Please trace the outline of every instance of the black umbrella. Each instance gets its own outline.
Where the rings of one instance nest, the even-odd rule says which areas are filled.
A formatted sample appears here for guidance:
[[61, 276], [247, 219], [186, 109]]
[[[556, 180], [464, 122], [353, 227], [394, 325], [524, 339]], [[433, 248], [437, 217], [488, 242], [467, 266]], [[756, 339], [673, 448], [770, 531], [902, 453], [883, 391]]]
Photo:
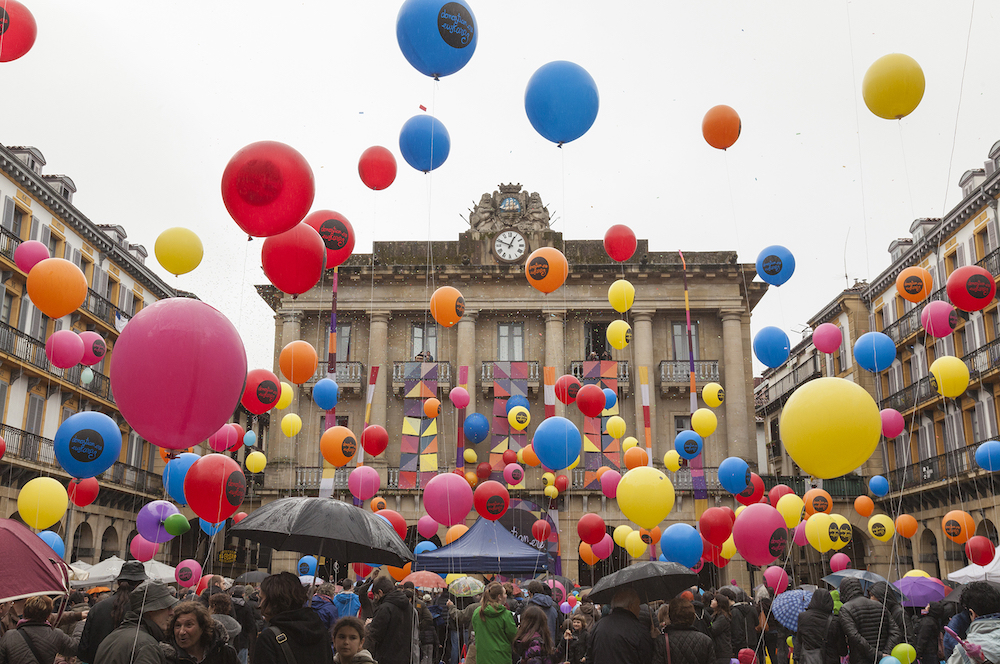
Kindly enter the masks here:
[[[946, 595], [943, 599], [942, 602], [960, 603], [962, 593], [968, 584], [962, 584], [957, 587]], [[984, 581], [995, 589], [1000, 590], [1000, 583], [992, 581]]]
[[277, 550], [316, 554], [347, 561], [402, 566], [414, 558], [387, 520], [360, 508], [331, 498], [293, 497], [280, 499], [262, 506], [230, 529], [230, 535], [248, 539]]
[[595, 584], [588, 597], [592, 601], [598, 603], [606, 603], [611, 601], [618, 590], [625, 588], [633, 588], [639, 595], [641, 602], [646, 603], [657, 600], [669, 601], [683, 591], [699, 584], [699, 576], [687, 568], [677, 563], [654, 561], [641, 561], [602, 578]]
[[264, 571], [249, 571], [236, 578], [235, 583], [238, 584], [246, 584], [251, 583], [258, 584], [270, 575]]

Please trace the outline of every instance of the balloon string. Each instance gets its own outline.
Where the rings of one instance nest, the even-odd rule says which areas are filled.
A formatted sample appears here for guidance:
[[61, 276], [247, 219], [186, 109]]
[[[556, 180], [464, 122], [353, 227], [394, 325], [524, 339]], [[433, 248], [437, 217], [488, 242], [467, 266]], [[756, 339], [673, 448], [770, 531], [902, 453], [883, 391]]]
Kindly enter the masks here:
[[[867, 226], [867, 217], [864, 172], [862, 154], [862, 145], [860, 133], [860, 125], [859, 104], [857, 92], [858, 88], [853, 43], [853, 37], [851, 29], [850, 2], [846, 0], [845, 5], [847, 16], [847, 32], [851, 57], [852, 88], [854, 95], [855, 125], [855, 133], [857, 144], [860, 193], [862, 213], [866, 267], [866, 279], [870, 282], [871, 276], [870, 259]], [[846, 265], [845, 267], [845, 280], [846, 278]]]

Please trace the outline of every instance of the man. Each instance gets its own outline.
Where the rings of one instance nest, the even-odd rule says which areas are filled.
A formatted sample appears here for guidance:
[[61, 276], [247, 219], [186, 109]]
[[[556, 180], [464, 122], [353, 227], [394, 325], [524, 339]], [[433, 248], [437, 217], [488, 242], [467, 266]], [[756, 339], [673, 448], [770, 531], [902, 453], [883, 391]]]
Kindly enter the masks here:
[[[987, 582], [971, 582], [963, 590], [960, 602], [963, 609], [967, 611], [972, 620], [965, 643], [959, 642], [948, 660], [948, 664], [973, 664], [985, 661], [992, 662], [1000, 662], [1000, 592]], [[977, 656], [975, 650], [982, 650]]]
[[124, 562], [117, 578], [117, 589], [115, 593], [99, 601], [89, 613], [81, 635], [78, 650], [78, 658], [84, 662], [94, 662], [99, 647], [105, 638], [118, 627], [125, 615], [131, 592], [147, 579], [143, 563], [136, 560]]
[[349, 579], [344, 579], [341, 583], [343, 591], [334, 595], [333, 600], [337, 607], [340, 616], [358, 616], [361, 608], [361, 602], [357, 595], [352, 591], [353, 587], [353, 582]]
[[166, 664], [166, 656], [159, 643], [168, 639], [166, 632], [173, 606], [178, 602], [165, 585], [151, 581], [145, 581], [129, 594], [129, 609], [122, 624], [104, 639], [97, 651], [93, 664]]
[[523, 608], [527, 608], [528, 605], [536, 605], [543, 610], [546, 616], [549, 629], [552, 636], [552, 641], [554, 644], [559, 642], [558, 632], [561, 622], [558, 609], [555, 603], [546, 591], [549, 590], [548, 586], [537, 580], [532, 580], [526, 586], [530, 596]]
[[410, 664], [414, 637], [413, 628], [416, 621], [415, 611], [402, 589], [396, 588], [392, 580], [387, 577], [381, 576], [376, 578], [371, 587], [375, 604], [374, 615], [369, 625], [365, 643], [373, 659], [381, 664]]
[[902, 636], [898, 627], [889, 610], [878, 602], [863, 595], [861, 583], [858, 579], [848, 578], [843, 580], [839, 588], [840, 597], [843, 603], [839, 613], [839, 619], [849, 645], [849, 660], [851, 664], [869, 664], [880, 661], [883, 656], [889, 655], [894, 647], [900, 643]]
[[755, 608], [750, 602], [745, 592], [737, 587], [725, 586], [719, 592], [727, 597], [731, 603], [731, 624], [730, 633], [732, 652], [737, 653], [746, 648], [756, 651], [759, 640], [757, 612]]
[[654, 644], [649, 629], [643, 625], [638, 618], [641, 604], [638, 594], [631, 588], [623, 588], [616, 593], [611, 603], [611, 613], [596, 623], [591, 629], [586, 658], [587, 664], [648, 664], [652, 661], [654, 653]]
[[252, 660], [252, 656], [258, 632], [257, 627], [257, 617], [254, 612], [254, 608], [244, 598], [247, 588], [236, 584], [231, 590], [231, 599], [235, 616], [241, 627], [241, 631], [232, 645], [237, 651], [241, 664], [246, 664], [248, 660]]

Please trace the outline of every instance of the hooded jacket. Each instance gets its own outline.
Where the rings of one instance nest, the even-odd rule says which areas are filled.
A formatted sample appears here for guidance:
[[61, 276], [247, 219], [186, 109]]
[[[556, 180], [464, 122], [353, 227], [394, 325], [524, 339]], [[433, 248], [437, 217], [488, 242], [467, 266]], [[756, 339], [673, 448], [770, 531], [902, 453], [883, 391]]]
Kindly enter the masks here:
[[366, 642], [373, 658], [381, 664], [410, 664], [414, 637], [415, 611], [403, 591], [397, 588], [384, 596], [375, 607], [372, 620], [368, 627]]
[[550, 596], [541, 593], [536, 593], [529, 598], [527, 604], [533, 604], [539, 606], [546, 615], [549, 628], [553, 643], [559, 642], [558, 633], [558, 629], [560, 625], [559, 611], [555, 603]]
[[900, 631], [900, 643], [916, 643], [916, 626], [911, 623], [894, 590], [889, 588], [889, 584], [885, 582], [875, 582], [869, 591], [872, 596], [889, 610]]
[[848, 654], [847, 642], [839, 620], [833, 613], [834, 601], [829, 591], [819, 588], [814, 593], [806, 611], [800, 614], [798, 620], [798, 631], [793, 640], [797, 660], [803, 659], [802, 653], [807, 650], [821, 650], [823, 664], [838, 664], [841, 656]]
[[[280, 613], [270, 618], [269, 625], [288, 637], [286, 642], [290, 647], [296, 661], [300, 663], [319, 664], [332, 662], [332, 651], [329, 633], [314, 610], [308, 607], [303, 607]], [[262, 631], [257, 639], [254, 651], [253, 664], [271, 664], [284, 661], [283, 648], [276, 642], [276, 635], [272, 629], [268, 628]]]
[[487, 605], [484, 611], [481, 606], [475, 609], [471, 622], [471, 628], [475, 635], [477, 661], [481, 664], [508, 664], [511, 660], [512, 645], [516, 631], [516, 626], [511, 612], [504, 606]]
[[731, 618], [722, 612], [717, 612], [712, 616], [709, 631], [709, 635], [712, 639], [715, 652], [715, 661], [719, 664], [728, 664], [733, 656], [731, 637]]
[[901, 633], [889, 610], [879, 603], [863, 596], [861, 583], [858, 579], [848, 578], [841, 583], [839, 590], [841, 599], [844, 603], [839, 614], [839, 621], [848, 642], [850, 660], [851, 664], [868, 664], [879, 661], [883, 655], [888, 655], [901, 640]]
[[328, 630], [332, 628], [339, 618], [339, 613], [338, 608], [332, 598], [328, 596], [317, 593], [311, 597], [310, 605], [317, 613], [321, 620]]
[[[1000, 614], [992, 614], [987, 616], [973, 620], [969, 629], [966, 640], [981, 647], [983, 655], [988, 662], [1000, 662]], [[976, 664], [972, 658], [967, 654], [963, 645], [959, 643], [948, 660], [948, 664]]]
[[361, 602], [358, 596], [351, 591], [346, 591], [334, 595], [332, 599], [337, 608], [338, 613], [341, 617], [352, 616], [357, 616], [361, 608]]
[[122, 624], [101, 642], [92, 664], [166, 664], [166, 659], [159, 643], [163, 638], [163, 633], [153, 622], [141, 619], [138, 613], [130, 611], [125, 614]]
[[[650, 632], [630, 610], [621, 607], [612, 609], [610, 613], [592, 626], [590, 630], [590, 636], [586, 658], [587, 664], [649, 664], [653, 658], [654, 644]], [[706, 640], [710, 641], [707, 636], [702, 635]]]
[[[720, 659], [715, 651], [712, 639], [692, 626], [678, 625], [667, 625], [664, 632], [666, 636], [658, 638], [655, 643], [656, 649], [656, 661], [665, 664], [669, 661], [672, 664], [712, 664]], [[669, 639], [670, 659], [666, 658], [666, 643]]]
[[731, 607], [731, 644], [733, 653], [737, 653], [744, 648], [756, 649], [759, 638], [756, 628], [758, 624], [758, 613], [754, 606], [749, 603], [748, 598], [743, 591], [739, 590], [733, 594], [735, 601]]
[[939, 638], [942, 628], [943, 609], [940, 602], [934, 602], [929, 604], [928, 612], [920, 618], [916, 639], [916, 656], [922, 662], [940, 662], [939, 649]]
[[35, 664], [36, 661], [24, 637], [26, 633], [32, 640], [40, 655], [47, 661], [52, 661], [57, 653], [72, 657], [76, 652], [77, 640], [67, 635], [61, 630], [53, 628], [46, 622], [22, 621], [19, 627], [7, 631], [0, 641], [0, 661], [9, 664]]

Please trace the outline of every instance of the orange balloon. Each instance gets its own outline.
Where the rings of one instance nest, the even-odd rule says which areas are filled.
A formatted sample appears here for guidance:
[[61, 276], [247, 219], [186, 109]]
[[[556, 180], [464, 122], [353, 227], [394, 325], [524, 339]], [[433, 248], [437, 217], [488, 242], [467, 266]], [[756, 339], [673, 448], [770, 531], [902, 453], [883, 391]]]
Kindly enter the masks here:
[[383, 509], [387, 509], [387, 504], [384, 498], [380, 497], [374, 497], [370, 503], [370, 507], [373, 512], [377, 512]]
[[908, 514], [902, 514], [896, 519], [895, 523], [896, 533], [908, 539], [917, 533], [918, 521], [912, 516]]
[[[854, 508], [858, 514], [864, 517], [870, 517], [874, 509], [874, 503], [870, 497], [862, 495], [857, 497], [854, 502]], [[897, 526], [897, 532], [899, 529], [898, 524]]]
[[464, 476], [469, 485], [474, 488], [478, 483], [478, 477], [475, 471], [467, 471]]
[[465, 306], [464, 296], [455, 288], [450, 286], [442, 286], [433, 293], [430, 302], [430, 311], [432, 316], [438, 324], [444, 327], [452, 327], [464, 316]]
[[657, 544], [660, 540], [662, 534], [659, 526], [655, 526], [651, 531], [644, 528], [640, 528], [640, 535], [643, 541], [647, 544]]
[[412, 567], [412, 563], [408, 563], [403, 567], [396, 567], [385, 565], [392, 578], [398, 582], [402, 580], [411, 573]]
[[71, 314], [84, 304], [88, 291], [87, 281], [83, 272], [73, 262], [59, 258], [49, 258], [38, 263], [30, 270], [27, 280], [27, 289], [31, 302], [40, 310], [50, 318], [57, 319]]
[[704, 117], [702, 125], [703, 137], [713, 147], [724, 150], [732, 146], [740, 136], [741, 130], [741, 119], [734, 109], [726, 105], [719, 105], [710, 109]]
[[588, 565], [595, 565], [599, 560], [598, 556], [592, 551], [592, 547], [585, 542], [580, 542], [579, 549], [580, 558]]
[[522, 455], [524, 462], [531, 467], [538, 467], [541, 463], [533, 449], [533, 445], [530, 444], [524, 448], [523, 447]]
[[468, 531], [468, 527], [463, 524], [457, 524], [452, 526], [446, 531], [445, 538], [445, 543], [449, 544], [453, 542], [463, 535]]
[[294, 384], [301, 385], [314, 376], [318, 365], [318, 358], [316, 350], [307, 341], [297, 340], [286, 345], [279, 354], [279, 368], [283, 376]]
[[321, 452], [325, 460], [335, 467], [343, 467], [353, 458], [357, 450], [358, 445], [356, 437], [348, 428], [341, 426], [336, 426], [324, 431], [320, 442]]
[[818, 513], [824, 513], [829, 514], [832, 510], [832, 499], [829, 493], [822, 489], [815, 488], [807, 491], [803, 497], [805, 511], [808, 516]]
[[159, 452], [160, 458], [166, 463], [168, 463], [170, 459], [175, 458], [181, 454], [193, 452], [193, 448], [189, 448], [181, 450], [170, 449], [159, 447]]
[[947, 537], [956, 543], [963, 544], [975, 534], [975, 524], [971, 515], [964, 511], [958, 510], [954, 510], [947, 513], [942, 520], [942, 527]]
[[928, 270], [917, 266], [911, 266], [901, 271], [896, 280], [896, 286], [898, 294], [905, 299], [911, 302], [918, 303], [927, 298], [933, 290], [933, 279]]
[[423, 410], [427, 417], [432, 419], [438, 417], [441, 411], [441, 402], [436, 398], [432, 397], [425, 400], [423, 404]]
[[599, 479], [602, 477], [604, 473], [610, 470], [610, 467], [606, 466], [602, 466], [596, 470], [596, 478]]
[[649, 455], [643, 447], [635, 446], [626, 451], [624, 455], [624, 461], [627, 469], [630, 470], [634, 468], [648, 465]]
[[528, 283], [535, 288], [545, 294], [553, 292], [563, 285], [568, 275], [568, 263], [563, 253], [552, 247], [543, 247], [536, 250], [529, 256], [525, 265], [525, 272]]

